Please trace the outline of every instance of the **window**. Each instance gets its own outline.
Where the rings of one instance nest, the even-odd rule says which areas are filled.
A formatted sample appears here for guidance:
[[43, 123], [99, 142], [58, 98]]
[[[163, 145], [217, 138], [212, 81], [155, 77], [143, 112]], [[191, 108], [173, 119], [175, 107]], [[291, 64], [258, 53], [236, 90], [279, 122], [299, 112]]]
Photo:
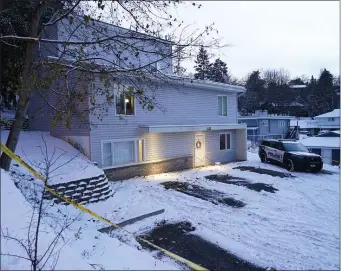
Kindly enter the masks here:
[[300, 143], [283, 143], [285, 151], [290, 151], [305, 152], [309, 152], [307, 148], [303, 145]]
[[227, 116], [227, 96], [218, 96], [218, 116]]
[[286, 121], [285, 120], [281, 120], [278, 122], [278, 126], [281, 127], [286, 127]]
[[334, 121], [334, 118], [328, 118], [328, 121]]
[[264, 126], [268, 126], [268, 120], [261, 120], [261, 125]]
[[128, 89], [126, 87], [120, 86], [119, 88], [119, 92], [116, 96], [116, 115], [135, 115], [135, 110], [134, 97], [133, 95], [129, 93]]
[[224, 134], [220, 134], [220, 150], [227, 150], [231, 149], [231, 135], [228, 133]]
[[102, 167], [121, 165], [133, 163], [140, 162], [144, 161], [144, 144], [143, 139], [131, 140], [123, 140], [125, 141], [120, 140], [106, 141], [102, 143]]

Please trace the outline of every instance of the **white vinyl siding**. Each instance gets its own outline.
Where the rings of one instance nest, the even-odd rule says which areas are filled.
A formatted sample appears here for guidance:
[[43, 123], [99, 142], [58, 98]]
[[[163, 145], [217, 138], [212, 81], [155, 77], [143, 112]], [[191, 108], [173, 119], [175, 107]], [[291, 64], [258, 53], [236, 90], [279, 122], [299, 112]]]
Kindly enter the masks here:
[[[145, 138], [145, 162], [150, 161], [175, 157], [191, 155], [194, 144], [193, 141], [194, 135], [186, 136], [180, 132], [178, 136], [174, 135], [158, 134], [144, 134], [138, 125], [156, 125], [177, 124], [181, 125], [188, 124], [230, 124], [237, 123], [237, 94], [233, 93], [225, 94], [218, 91], [211, 91], [189, 87], [177, 89], [171, 87], [163, 86], [155, 92], [155, 100], [159, 103], [161, 107], [155, 107], [151, 112], [145, 109], [137, 102], [135, 102], [135, 111], [136, 115], [133, 117], [129, 116], [117, 117], [114, 106], [109, 107], [107, 115], [104, 115], [102, 121], [92, 114], [89, 121], [94, 124], [90, 131], [91, 162], [97, 162], [100, 167], [102, 162], [101, 142], [119, 139], [130, 138]], [[218, 109], [218, 95], [223, 95], [227, 96], [227, 116], [223, 117], [218, 117], [217, 113]], [[219, 133], [216, 133], [216, 138], [206, 147], [211, 146], [219, 152]], [[219, 155], [219, 160], [224, 161], [223, 156], [228, 154], [222, 151]], [[98, 103], [105, 102], [105, 98], [98, 96]], [[232, 161], [233, 154], [229, 152], [227, 161]], [[154, 148], [150, 141], [161, 147]], [[210, 161], [214, 162], [217, 161], [214, 155]], [[153, 95], [153, 93], [146, 91], [146, 95]], [[203, 108], [206, 110], [203, 115]], [[165, 108], [165, 112], [160, 110]], [[165, 144], [164, 149], [161, 144]], [[206, 140], [211, 139], [206, 137]]]
[[136, 163], [144, 161], [144, 143], [143, 139], [128, 139], [124, 140], [120, 140], [102, 141], [102, 163], [103, 167], [117, 166]]
[[225, 96], [221, 95], [223, 96], [218, 96], [218, 116], [227, 116], [227, 96], [223, 95]]

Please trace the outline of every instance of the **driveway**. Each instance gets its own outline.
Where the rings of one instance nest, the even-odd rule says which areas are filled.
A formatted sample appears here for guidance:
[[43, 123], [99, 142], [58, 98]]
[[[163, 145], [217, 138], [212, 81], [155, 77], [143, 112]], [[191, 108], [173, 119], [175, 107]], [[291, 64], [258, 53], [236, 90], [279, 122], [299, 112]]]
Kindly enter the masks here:
[[[263, 268], [288, 269], [339, 269], [339, 168], [325, 166], [331, 174], [289, 173], [284, 169], [273, 165], [260, 163], [256, 153], [248, 153], [248, 161], [207, 167], [179, 172], [159, 174], [112, 183], [112, 187], [116, 191], [114, 197], [105, 203], [92, 204], [90, 208], [117, 222], [164, 208], [164, 213], [127, 226], [126, 229], [140, 235], [147, 235], [161, 223], [189, 223], [195, 229], [191, 233], [211, 243], [245, 261]], [[241, 204], [237, 206], [227, 203], [226, 198]], [[136, 241], [128, 240], [131, 245], [141, 247]], [[116, 236], [122, 239], [126, 238], [117, 231]]]

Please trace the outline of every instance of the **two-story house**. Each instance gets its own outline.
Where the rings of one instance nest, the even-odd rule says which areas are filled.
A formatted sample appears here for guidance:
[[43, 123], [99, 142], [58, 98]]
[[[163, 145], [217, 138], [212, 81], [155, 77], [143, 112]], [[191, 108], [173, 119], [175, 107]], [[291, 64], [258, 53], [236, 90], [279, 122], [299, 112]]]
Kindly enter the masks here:
[[[72, 121], [71, 130], [58, 123], [52, 128], [49, 123], [51, 118], [50, 109], [38, 95], [32, 96], [31, 113], [38, 105], [44, 109], [43, 118], [35, 118], [30, 121], [30, 128], [34, 130], [41, 130], [50, 131], [52, 135], [77, 144], [86, 156], [100, 167], [104, 169], [109, 180], [118, 180], [138, 176], [185, 169], [219, 163], [247, 160], [246, 137], [246, 124], [238, 124], [237, 117], [237, 94], [245, 91], [244, 87], [207, 81], [195, 80], [188, 78], [182, 78], [172, 75], [172, 64], [170, 59], [164, 59], [160, 65], [171, 84], [160, 84], [154, 94], [155, 100], [165, 109], [162, 111], [157, 107], [150, 111], [144, 110], [134, 95], [129, 95], [125, 90], [131, 83], [124, 77], [119, 77], [113, 91], [115, 102], [108, 107], [107, 113], [102, 119], [98, 119], [94, 114], [89, 114], [85, 120], [76, 118]], [[133, 58], [136, 65], [146, 65], [151, 61], [155, 60], [155, 54], [151, 57], [141, 55], [136, 62], [136, 55], [131, 56], [125, 51], [127, 58]], [[56, 28], [48, 31], [58, 38], [61, 32], [65, 31], [63, 24], [58, 29], [59, 23]], [[157, 46], [161, 46], [166, 50], [172, 50], [170, 42], [160, 40]], [[61, 51], [51, 49], [45, 57], [58, 57]], [[74, 88], [87, 88], [90, 83], [84, 82], [75, 82]], [[85, 110], [89, 107], [90, 101], [85, 101], [82, 105]], [[105, 24], [109, 32], [114, 30], [115, 26]], [[98, 95], [96, 100], [105, 102], [105, 97]], [[101, 88], [101, 80], [96, 80], [97, 87]], [[78, 125], [83, 123], [90, 125]]]
[[247, 124], [247, 139], [253, 142], [257, 142], [262, 139], [267, 138], [284, 138], [288, 131], [290, 124], [290, 120], [294, 118], [290, 116], [280, 115], [274, 115], [268, 114], [267, 110], [256, 110], [252, 115], [242, 116], [238, 116], [238, 122]]

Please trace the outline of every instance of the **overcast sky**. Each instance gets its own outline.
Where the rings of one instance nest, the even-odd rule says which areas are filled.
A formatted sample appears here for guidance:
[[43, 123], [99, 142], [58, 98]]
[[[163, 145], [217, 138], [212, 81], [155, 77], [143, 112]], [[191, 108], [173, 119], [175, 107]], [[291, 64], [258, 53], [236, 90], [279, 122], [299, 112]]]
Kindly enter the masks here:
[[[178, 10], [179, 18], [188, 23], [193, 23], [197, 26], [202, 28], [214, 21], [224, 42], [233, 45], [220, 50], [221, 59], [227, 63], [230, 71], [234, 76], [241, 77], [255, 69], [284, 68], [290, 72], [291, 77], [303, 75], [312, 76], [318, 76], [321, 68], [326, 68], [334, 74], [339, 74], [339, 62], [340, 54], [339, 44], [340, 38], [339, 27], [339, 2], [313, 1], [252, 1], [248, 2], [238, 1], [200, 1], [202, 9], [194, 9], [188, 6], [180, 6]], [[189, 72], [193, 72], [193, 63], [187, 62], [183, 64]]]

